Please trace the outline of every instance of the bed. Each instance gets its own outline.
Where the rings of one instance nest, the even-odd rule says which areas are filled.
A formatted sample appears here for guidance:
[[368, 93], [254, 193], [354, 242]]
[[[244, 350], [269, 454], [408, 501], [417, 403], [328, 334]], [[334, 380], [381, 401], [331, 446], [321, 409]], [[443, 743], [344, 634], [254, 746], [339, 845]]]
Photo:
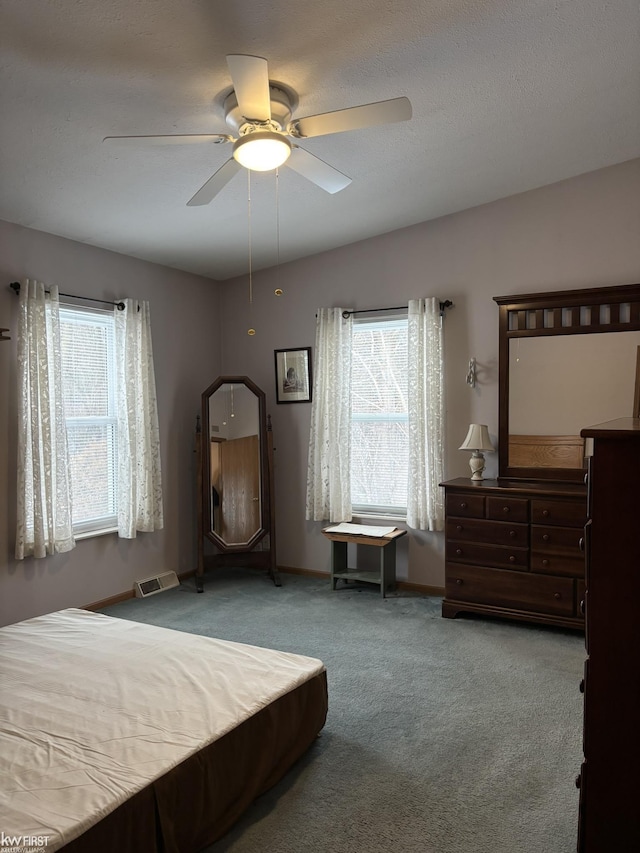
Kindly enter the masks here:
[[25, 850], [106, 853], [195, 853], [224, 835], [257, 796], [275, 784], [309, 747], [324, 725], [327, 711], [327, 686], [325, 666], [317, 659], [184, 633], [70, 608], [0, 629], [0, 677], [2, 685], [0, 736], [0, 829]]

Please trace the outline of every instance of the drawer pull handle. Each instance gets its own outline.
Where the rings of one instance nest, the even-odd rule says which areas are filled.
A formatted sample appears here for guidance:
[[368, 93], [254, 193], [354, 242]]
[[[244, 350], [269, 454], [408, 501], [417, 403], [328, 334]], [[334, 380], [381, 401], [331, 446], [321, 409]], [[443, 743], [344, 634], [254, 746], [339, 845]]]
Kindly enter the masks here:
[[578, 544], [580, 552], [584, 553], [584, 537], [580, 537], [579, 540]]
[[545, 558], [541, 561], [543, 566], [548, 566], [549, 564], [549, 560]]
[[554, 595], [554, 599], [559, 600], [560, 600], [562, 596], [561, 595], [559, 592], [556, 592]]
[[583, 678], [580, 682], [579, 687], [579, 692], [584, 694], [585, 688], [585, 683]]
[[461, 502], [460, 504], [460, 508], [462, 509], [466, 509], [467, 507], [467, 503], [465, 502]]
[[549, 515], [550, 514], [548, 509], [544, 509], [543, 511], [542, 509], [542, 514], [544, 517], [548, 517]]
[[509, 513], [510, 512], [510, 508], [508, 506], [504, 506], [503, 508], [503, 512], [505, 513]]
[[512, 555], [509, 558], [509, 562], [514, 563], [516, 561], [516, 557]]
[[512, 530], [508, 532], [511, 537], [516, 537], [517, 535], [517, 531], [513, 530]]
[[542, 538], [545, 542], [549, 541], [550, 537], [549, 534], [543, 534]]
[[455, 553], [459, 556], [463, 554], [463, 553], [462, 549], [458, 548]]
[[584, 482], [585, 485], [588, 485], [588, 477], [589, 477], [588, 473], [589, 472], [585, 473], [583, 482]]
[[464, 582], [463, 579], [458, 578], [457, 580], [456, 578], [456, 584], [459, 585], [463, 585]]
[[462, 525], [456, 525], [456, 530], [458, 531], [462, 531], [464, 529]]
[[580, 602], [580, 612], [583, 616], [585, 613], [585, 602], [583, 598]]

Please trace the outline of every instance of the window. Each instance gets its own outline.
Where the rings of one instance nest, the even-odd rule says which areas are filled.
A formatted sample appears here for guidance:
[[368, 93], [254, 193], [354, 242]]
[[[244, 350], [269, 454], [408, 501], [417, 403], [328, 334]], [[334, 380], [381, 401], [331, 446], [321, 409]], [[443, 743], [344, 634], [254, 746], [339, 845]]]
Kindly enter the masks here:
[[354, 512], [405, 516], [407, 506], [408, 464], [409, 447], [408, 434], [408, 322], [406, 315], [391, 318], [354, 320], [352, 340], [351, 394], [352, 400], [351, 495]]
[[116, 379], [114, 339], [114, 318], [113, 313], [73, 307], [60, 307], [60, 316], [64, 405], [71, 476], [73, 532], [78, 535], [115, 528], [117, 524], [117, 426], [115, 393]]

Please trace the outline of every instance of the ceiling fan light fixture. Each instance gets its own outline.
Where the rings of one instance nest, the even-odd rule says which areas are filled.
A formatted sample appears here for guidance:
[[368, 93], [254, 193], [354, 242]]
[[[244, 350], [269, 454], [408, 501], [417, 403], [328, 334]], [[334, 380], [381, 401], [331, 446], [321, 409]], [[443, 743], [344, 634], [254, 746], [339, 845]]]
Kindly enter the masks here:
[[254, 131], [238, 139], [233, 145], [233, 157], [241, 165], [248, 169], [256, 171], [269, 171], [281, 166], [289, 157], [293, 146], [284, 135], [271, 131]]

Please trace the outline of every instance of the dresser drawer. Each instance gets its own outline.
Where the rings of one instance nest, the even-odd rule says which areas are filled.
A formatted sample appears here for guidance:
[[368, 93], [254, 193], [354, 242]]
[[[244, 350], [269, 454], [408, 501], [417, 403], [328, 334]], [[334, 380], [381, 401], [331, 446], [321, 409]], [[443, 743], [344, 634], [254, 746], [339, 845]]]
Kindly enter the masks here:
[[529, 561], [529, 551], [525, 548], [521, 548], [479, 543], [475, 542], [471, 543], [447, 540], [446, 545], [446, 559], [453, 562], [474, 563], [479, 565], [511, 568], [527, 572]]
[[570, 527], [566, 528], [549, 526], [531, 525], [531, 545], [532, 551], [578, 557], [584, 559], [584, 555], [581, 549], [580, 544], [584, 536], [583, 528]]
[[[589, 658], [587, 657], [584, 664], [583, 677], [581, 684], [579, 685], [579, 689], [582, 693], [584, 697], [583, 704], [586, 708], [586, 698], [589, 685]], [[588, 757], [587, 744], [587, 731], [586, 726], [583, 726], [583, 754]], [[584, 710], [583, 715], [584, 717]]]
[[496, 521], [477, 519], [447, 518], [446, 527], [446, 535], [448, 540], [469, 541], [483, 543], [493, 543], [501, 545], [508, 545], [526, 548], [529, 543], [529, 526], [525, 524], [512, 524]]
[[486, 514], [489, 519], [506, 521], [521, 522], [525, 523], [529, 521], [529, 501], [525, 499], [491, 496], [487, 498]]
[[580, 772], [575, 781], [576, 786], [579, 788], [578, 827], [577, 853], [587, 853], [587, 836], [586, 829], [588, 778], [587, 760], [581, 764]]
[[447, 564], [446, 596], [452, 600], [476, 602], [494, 606], [508, 607], [523, 610], [570, 616], [575, 612], [574, 581], [568, 578], [559, 578], [542, 575], [485, 568], [477, 566]]
[[576, 584], [576, 598], [577, 606], [576, 613], [580, 616], [585, 616], [586, 604], [586, 584], [583, 579], [579, 579]]
[[584, 579], [585, 568], [584, 557], [573, 557], [554, 554], [548, 554], [537, 552], [532, 552], [530, 559], [530, 570], [533, 572], [539, 572], [545, 574], [563, 575], [580, 579]]
[[583, 527], [586, 522], [586, 500], [573, 501], [547, 500], [535, 499], [531, 501], [531, 520], [532, 524], [555, 525], [577, 527]]
[[483, 518], [485, 513], [485, 497], [481, 495], [453, 494], [450, 493], [446, 495], [446, 512], [448, 516], [465, 517]]

